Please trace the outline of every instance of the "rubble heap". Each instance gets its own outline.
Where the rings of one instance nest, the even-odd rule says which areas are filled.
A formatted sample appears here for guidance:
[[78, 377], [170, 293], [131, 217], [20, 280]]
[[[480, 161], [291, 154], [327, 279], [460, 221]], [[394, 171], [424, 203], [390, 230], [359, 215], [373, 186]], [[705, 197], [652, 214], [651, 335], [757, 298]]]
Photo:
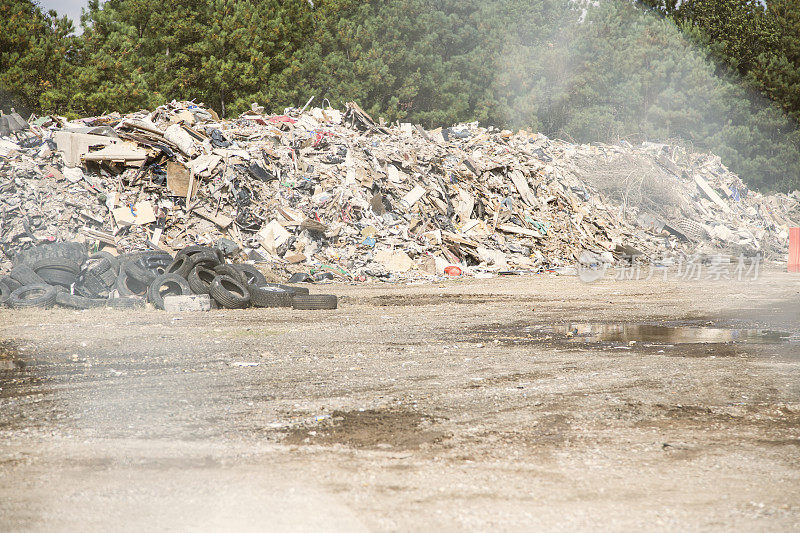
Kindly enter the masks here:
[[346, 280], [391, 276], [420, 277], [443, 274], [446, 267], [457, 264], [463, 272], [554, 269], [584, 261], [610, 262], [635, 257], [653, 261], [680, 254], [762, 254], [765, 258], [781, 259], [787, 251], [788, 228], [800, 220], [800, 195], [764, 195], [750, 190], [713, 155], [690, 153], [678, 147], [652, 144], [576, 145], [526, 131], [516, 132], [480, 127], [475, 123], [431, 130], [407, 123], [389, 125], [376, 122], [353, 102], [343, 112], [331, 108], [287, 109], [283, 115], [268, 115], [257, 105], [234, 120], [224, 120], [200, 104], [173, 101], [156, 109], [123, 115], [117, 113], [71, 121], [55, 116], [25, 119], [7, 114], [5, 136], [0, 137], [0, 241], [7, 270], [15, 254], [40, 242], [79, 240], [114, 254], [150, 249], [177, 250], [192, 244], [210, 245], [223, 239], [239, 249], [242, 259], [270, 263], [273, 270], [320, 273]]

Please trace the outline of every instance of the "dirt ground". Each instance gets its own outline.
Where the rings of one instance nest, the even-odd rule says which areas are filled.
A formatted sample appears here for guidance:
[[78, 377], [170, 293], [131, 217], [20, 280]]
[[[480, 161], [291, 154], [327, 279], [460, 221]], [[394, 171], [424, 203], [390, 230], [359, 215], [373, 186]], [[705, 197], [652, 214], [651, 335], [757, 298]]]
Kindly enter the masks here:
[[[633, 324], [762, 328], [796, 334], [800, 331], [800, 276], [765, 270], [758, 281], [605, 280], [587, 285], [575, 277], [549, 274], [427, 284], [332, 284], [310, 288], [342, 297], [338, 311], [252, 310], [173, 314], [152, 310], [0, 311], [0, 531], [219, 531], [620, 530], [797, 530], [800, 526], [800, 342], [670, 344], [666, 342], [575, 342], [568, 330], [576, 323]], [[548, 327], [567, 325], [560, 333], [547, 334]]]

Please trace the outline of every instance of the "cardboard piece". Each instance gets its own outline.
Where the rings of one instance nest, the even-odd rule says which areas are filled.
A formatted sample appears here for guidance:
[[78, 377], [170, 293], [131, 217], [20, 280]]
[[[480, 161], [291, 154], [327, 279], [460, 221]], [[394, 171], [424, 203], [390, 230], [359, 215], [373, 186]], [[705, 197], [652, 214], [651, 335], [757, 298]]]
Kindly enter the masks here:
[[126, 205], [115, 209], [112, 212], [116, 223], [121, 226], [138, 225], [144, 225], [157, 221], [152, 204], [149, 202], [139, 202], [132, 208]]

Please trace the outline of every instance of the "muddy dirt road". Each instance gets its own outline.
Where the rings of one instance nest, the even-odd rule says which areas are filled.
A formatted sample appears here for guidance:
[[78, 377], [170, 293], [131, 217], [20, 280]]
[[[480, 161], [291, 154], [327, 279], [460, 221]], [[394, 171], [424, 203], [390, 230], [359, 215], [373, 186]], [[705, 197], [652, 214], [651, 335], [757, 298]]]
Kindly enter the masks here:
[[[343, 298], [338, 311], [248, 310], [176, 315], [157, 311], [0, 311], [0, 531], [242, 531], [597, 530], [788, 530], [800, 528], [800, 343], [786, 336], [800, 332], [800, 277], [766, 271], [757, 282], [612, 281], [582, 284], [574, 277], [549, 275], [415, 285], [324, 286]], [[677, 344], [700, 327], [724, 329], [702, 331], [712, 342]], [[729, 328], [778, 331], [782, 334], [727, 333]], [[684, 338], [653, 326], [680, 327]]]

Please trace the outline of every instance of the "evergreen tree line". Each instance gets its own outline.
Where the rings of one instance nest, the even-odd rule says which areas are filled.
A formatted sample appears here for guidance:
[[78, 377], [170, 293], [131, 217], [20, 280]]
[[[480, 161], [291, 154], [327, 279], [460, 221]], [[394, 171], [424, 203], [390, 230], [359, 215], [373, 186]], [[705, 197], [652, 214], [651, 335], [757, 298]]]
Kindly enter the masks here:
[[686, 143], [694, 150], [711, 150], [754, 188], [781, 190], [800, 189], [800, 5], [794, 0], [769, 0], [766, 7], [755, 0], [607, 0], [595, 6], [567, 0], [154, 0], [91, 0], [80, 22], [84, 33], [75, 37], [71, 20], [41, 10], [32, 0], [6, 0], [0, 6], [0, 105], [30, 111], [80, 116], [153, 107], [172, 99], [197, 99], [227, 116], [235, 116], [255, 101], [276, 112], [288, 106], [301, 106], [312, 95], [337, 107], [352, 99], [376, 117], [419, 123], [431, 127], [475, 120], [500, 127], [525, 128], [580, 142], [655, 141]]

